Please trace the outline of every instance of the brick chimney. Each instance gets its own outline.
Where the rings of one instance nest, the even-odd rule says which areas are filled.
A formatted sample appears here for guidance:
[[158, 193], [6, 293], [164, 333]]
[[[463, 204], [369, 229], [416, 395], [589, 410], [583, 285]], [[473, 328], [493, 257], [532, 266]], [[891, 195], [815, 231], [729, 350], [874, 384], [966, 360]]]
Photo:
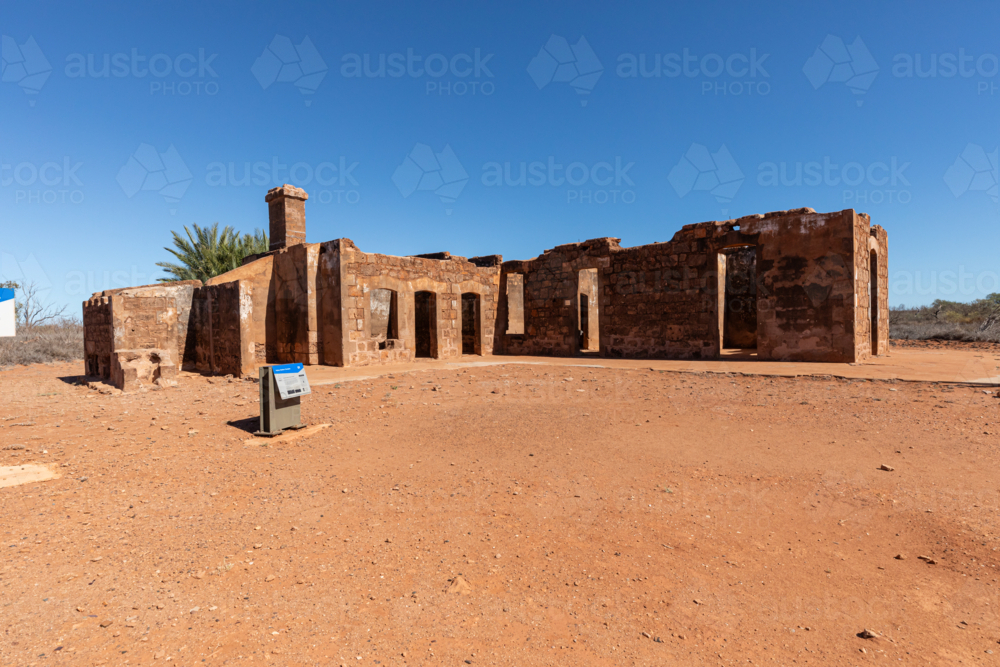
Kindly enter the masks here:
[[273, 188], [266, 193], [265, 200], [269, 206], [269, 226], [270, 244], [269, 249], [273, 251], [304, 243], [306, 238], [304, 203], [308, 198], [308, 194], [303, 190], [288, 184], [279, 187]]

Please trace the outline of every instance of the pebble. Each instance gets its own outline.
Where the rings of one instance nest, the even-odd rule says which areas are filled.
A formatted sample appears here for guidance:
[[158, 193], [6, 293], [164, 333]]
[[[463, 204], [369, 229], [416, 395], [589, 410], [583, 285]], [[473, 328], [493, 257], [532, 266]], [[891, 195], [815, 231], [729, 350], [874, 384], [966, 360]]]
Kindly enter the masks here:
[[113, 622], [113, 620], [109, 619], [107, 619], [99, 623], [100, 627], [105, 628], [109, 627]]
[[276, 578], [275, 575], [271, 574], [266, 577], [265, 580], [267, 582], [273, 581]]
[[879, 470], [884, 471], [894, 471], [894, 468], [885, 464], [882, 464], [879, 468]]

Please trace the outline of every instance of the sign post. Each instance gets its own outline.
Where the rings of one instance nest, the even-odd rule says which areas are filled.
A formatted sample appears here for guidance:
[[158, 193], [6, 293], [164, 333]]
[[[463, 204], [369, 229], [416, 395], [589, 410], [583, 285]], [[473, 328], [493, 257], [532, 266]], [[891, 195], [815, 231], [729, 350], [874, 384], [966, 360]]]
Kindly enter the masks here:
[[15, 320], [16, 322], [15, 297], [15, 290], [8, 288], [0, 288], [0, 337], [14, 337], [16, 333]]
[[283, 364], [285, 365], [264, 366], [259, 369], [260, 393], [260, 429], [254, 436], [274, 437], [287, 429], [299, 429], [306, 425], [301, 423], [300, 406], [300, 397], [312, 393], [302, 364]]

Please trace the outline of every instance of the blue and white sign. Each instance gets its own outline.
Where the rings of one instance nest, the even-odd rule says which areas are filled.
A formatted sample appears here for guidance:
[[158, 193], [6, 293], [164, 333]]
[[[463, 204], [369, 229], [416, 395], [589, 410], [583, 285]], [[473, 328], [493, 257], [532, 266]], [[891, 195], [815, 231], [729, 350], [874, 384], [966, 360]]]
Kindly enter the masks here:
[[15, 290], [7, 288], [0, 288], [0, 337], [11, 337], [15, 336]]
[[276, 365], [271, 368], [280, 396], [284, 400], [312, 393], [305, 373], [303, 364], [299, 363], [292, 364]]

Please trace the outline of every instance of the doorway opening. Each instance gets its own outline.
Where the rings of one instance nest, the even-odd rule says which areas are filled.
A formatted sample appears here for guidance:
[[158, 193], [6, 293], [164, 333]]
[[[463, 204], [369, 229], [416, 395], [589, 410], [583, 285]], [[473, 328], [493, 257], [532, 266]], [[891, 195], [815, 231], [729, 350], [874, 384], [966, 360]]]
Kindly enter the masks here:
[[870, 251], [870, 258], [869, 305], [870, 318], [871, 340], [871, 352], [872, 356], [878, 356], [879, 352], [879, 310], [878, 287], [878, 256], [874, 251]]
[[720, 348], [738, 353], [742, 352], [750, 356], [757, 349], [758, 315], [756, 269], [756, 246], [747, 245], [727, 248], [720, 252], [719, 270], [722, 275], [719, 280], [722, 291], [719, 301], [722, 311]]
[[480, 295], [475, 293], [462, 293], [461, 299], [462, 355], [481, 355], [480, 327], [479, 323], [480, 315]]
[[417, 291], [415, 295], [415, 358], [437, 358], [438, 353], [437, 338], [437, 302], [435, 293], [427, 291]]
[[371, 335], [377, 342], [380, 350], [386, 349], [388, 340], [398, 339], [398, 297], [396, 291], [385, 289], [372, 289], [370, 297]]
[[507, 325], [506, 334], [520, 335], [525, 333], [524, 316], [524, 274], [508, 273], [506, 277], [507, 311]]
[[578, 328], [577, 332], [578, 342], [578, 350], [582, 353], [598, 353], [600, 349], [599, 320], [598, 291], [598, 269], [585, 269], [578, 272]]

